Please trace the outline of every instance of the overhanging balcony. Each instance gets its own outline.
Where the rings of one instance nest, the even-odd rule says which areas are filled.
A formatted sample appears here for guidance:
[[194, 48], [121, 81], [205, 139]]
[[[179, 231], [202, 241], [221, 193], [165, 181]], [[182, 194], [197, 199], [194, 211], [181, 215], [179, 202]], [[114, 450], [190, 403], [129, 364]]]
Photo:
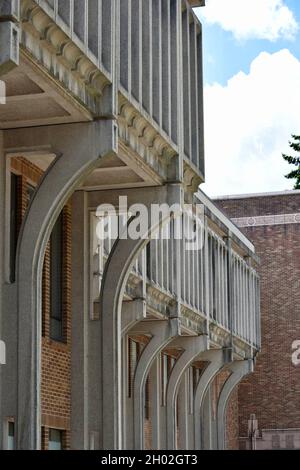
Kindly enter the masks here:
[[[260, 348], [259, 277], [255, 268], [258, 261], [252, 244], [207, 197], [204, 193], [200, 192], [195, 196], [193, 209], [189, 208], [189, 212], [185, 211], [180, 218], [184, 227], [184, 238], [176, 237], [176, 220], [171, 220], [150, 242], [136, 261], [128, 280], [124, 302], [133, 299], [137, 296], [145, 299], [147, 306], [147, 318], [154, 319], [168, 318], [179, 315], [183, 333], [187, 335], [200, 334], [209, 335], [211, 348], [232, 348], [234, 353], [243, 358], [253, 358]], [[100, 221], [92, 210], [90, 229], [91, 240], [90, 269], [90, 309], [92, 319], [99, 314], [99, 297], [105, 264], [114, 243], [114, 239], [99, 240], [96, 235], [96, 226]], [[197, 203], [200, 212], [194, 212]], [[192, 239], [192, 249], [187, 249], [191, 243]]]
[[[204, 180], [202, 69], [202, 35], [201, 26], [191, 7], [202, 5], [201, 1], [175, 0], [129, 0], [118, 2], [111, 0], [19, 0], [7, 2], [15, 13], [8, 18], [7, 26], [12, 25], [12, 33], [20, 29], [20, 66], [7, 72], [0, 78], [7, 84], [8, 92], [7, 104], [1, 107], [0, 128], [30, 127], [41, 125], [88, 121], [93, 119], [116, 118], [118, 123], [120, 143], [130, 148], [134, 155], [164, 179], [171, 178], [180, 180], [187, 171], [189, 180], [193, 179], [193, 189]], [[17, 32], [11, 39], [13, 59], [17, 64], [18, 37]], [[176, 169], [169, 170], [174, 160]], [[32, 104], [28, 113], [28, 101]]]

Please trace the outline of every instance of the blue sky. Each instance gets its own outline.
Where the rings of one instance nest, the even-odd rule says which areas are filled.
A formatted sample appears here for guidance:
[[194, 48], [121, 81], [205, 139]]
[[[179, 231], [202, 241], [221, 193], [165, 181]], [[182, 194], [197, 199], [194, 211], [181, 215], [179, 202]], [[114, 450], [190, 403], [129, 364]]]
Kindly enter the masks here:
[[206, 166], [206, 183], [202, 188], [210, 195], [233, 194], [287, 190], [292, 188], [292, 183], [283, 177], [291, 168], [281, 159], [281, 153], [289, 150], [288, 141], [291, 133], [300, 133], [300, 0], [206, 0], [206, 7], [195, 9], [203, 25], [205, 122]]
[[[298, 34], [293, 41], [281, 38], [276, 41], [263, 40], [257, 39], [245, 40], [247, 39], [236, 40], [231, 32], [226, 31], [217, 25], [208, 24], [205, 20], [202, 20], [203, 34], [204, 62], [204, 78], [206, 84], [211, 84], [215, 82], [222, 84], [226, 84], [227, 80], [241, 70], [248, 73], [250, 64], [260, 52], [264, 51], [273, 53], [282, 49], [288, 48], [294, 56], [300, 59], [300, 28]], [[286, 0], [285, 3], [293, 13], [298, 23], [300, 24], [300, 0]], [[201, 9], [198, 9], [198, 13], [201, 19]], [[245, 1], [249, 3], [252, 0], [240, 0], [241, 2]], [[226, 0], [219, 0], [225, 3]]]

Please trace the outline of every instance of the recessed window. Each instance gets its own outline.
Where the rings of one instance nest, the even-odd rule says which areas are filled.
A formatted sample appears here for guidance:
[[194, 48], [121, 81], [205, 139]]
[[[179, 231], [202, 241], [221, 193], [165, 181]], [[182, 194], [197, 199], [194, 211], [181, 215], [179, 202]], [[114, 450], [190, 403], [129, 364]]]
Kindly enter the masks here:
[[63, 326], [63, 301], [62, 299], [63, 289], [63, 218], [62, 213], [56, 222], [51, 235], [50, 242], [50, 335], [53, 340], [62, 342], [64, 341]]
[[14, 450], [15, 448], [15, 423], [12, 421], [8, 421], [7, 426], [7, 450]]
[[130, 338], [128, 338], [128, 398], [132, 397], [133, 393], [134, 376], [140, 353], [140, 344]]
[[49, 432], [49, 440], [48, 449], [57, 451], [59, 450], [63, 450], [63, 431], [55, 429], [50, 429]]
[[18, 202], [18, 176], [12, 173], [11, 174], [11, 180], [10, 203], [10, 282], [13, 283], [15, 282], [16, 258], [16, 254], [18, 235], [18, 221], [19, 215], [18, 211], [19, 207]]

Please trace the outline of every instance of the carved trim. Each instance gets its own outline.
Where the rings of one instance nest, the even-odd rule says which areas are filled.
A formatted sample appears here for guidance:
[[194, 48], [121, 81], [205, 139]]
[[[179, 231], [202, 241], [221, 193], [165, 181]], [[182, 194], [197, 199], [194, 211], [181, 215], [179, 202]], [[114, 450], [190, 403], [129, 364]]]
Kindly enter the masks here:
[[119, 137], [123, 140], [125, 144], [135, 152], [142, 156], [148, 165], [165, 178], [167, 177], [167, 169], [173, 157], [177, 155], [177, 150], [155, 127], [149, 120], [150, 118], [145, 116], [131, 103], [127, 99], [123, 94], [119, 93]]
[[[70, 83], [64, 85], [70, 88], [70, 91], [78, 95], [85, 104], [90, 105], [92, 100], [102, 95], [105, 89], [111, 82], [108, 74], [93, 63], [85, 54], [59, 27], [44, 11], [41, 7], [31, 0], [23, 0], [21, 10], [21, 15], [23, 35], [23, 47], [27, 49], [41, 64], [49, 70], [54, 68], [58, 69], [65, 66], [71, 76], [81, 81], [81, 86], [77, 93], [70, 87]], [[84, 87], [90, 98], [86, 97], [83, 91]], [[61, 80], [61, 76], [66, 74], [60, 74], [56, 77]], [[49, 52], [52, 56], [49, 61]], [[54, 66], [55, 62], [58, 65]]]
[[257, 216], [252, 217], [234, 218], [231, 220], [239, 227], [253, 227], [264, 226], [281, 225], [300, 224], [300, 213], [295, 213], [293, 214], [281, 214], [277, 215]]

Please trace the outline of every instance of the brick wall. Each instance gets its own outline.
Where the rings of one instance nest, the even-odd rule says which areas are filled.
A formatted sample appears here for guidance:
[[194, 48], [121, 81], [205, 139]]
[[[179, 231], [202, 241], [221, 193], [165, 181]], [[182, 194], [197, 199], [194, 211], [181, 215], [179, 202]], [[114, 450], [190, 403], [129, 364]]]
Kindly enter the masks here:
[[[291, 345], [294, 340], [300, 339], [300, 313], [299, 309], [300, 301], [300, 224], [275, 225], [250, 227], [242, 229], [252, 241], [261, 260], [259, 271], [261, 278], [262, 349], [258, 357], [255, 372], [243, 381], [239, 387], [238, 395], [239, 399], [239, 436], [247, 436], [248, 420], [251, 414], [255, 414], [258, 420], [259, 429], [279, 429], [300, 428], [300, 409], [299, 405], [300, 387], [300, 369], [295, 367], [291, 361]], [[292, 214], [300, 212], [300, 194], [291, 192], [287, 195], [257, 197], [217, 201], [227, 215], [234, 218], [252, 216]]]
[[[50, 247], [48, 243], [45, 256], [43, 272], [42, 287], [42, 356], [41, 389], [42, 446], [44, 450], [48, 449], [49, 433], [50, 428], [63, 430], [63, 446], [67, 450], [70, 446], [71, 376], [70, 378], [71, 363], [71, 207], [69, 202], [63, 210], [63, 313], [64, 321], [63, 325], [65, 342], [61, 343], [50, 340]], [[18, 228], [19, 230], [29, 203], [28, 187], [36, 186], [43, 174], [42, 170], [24, 158], [20, 157], [11, 159], [11, 170], [19, 176], [17, 189], [18, 195]]]

